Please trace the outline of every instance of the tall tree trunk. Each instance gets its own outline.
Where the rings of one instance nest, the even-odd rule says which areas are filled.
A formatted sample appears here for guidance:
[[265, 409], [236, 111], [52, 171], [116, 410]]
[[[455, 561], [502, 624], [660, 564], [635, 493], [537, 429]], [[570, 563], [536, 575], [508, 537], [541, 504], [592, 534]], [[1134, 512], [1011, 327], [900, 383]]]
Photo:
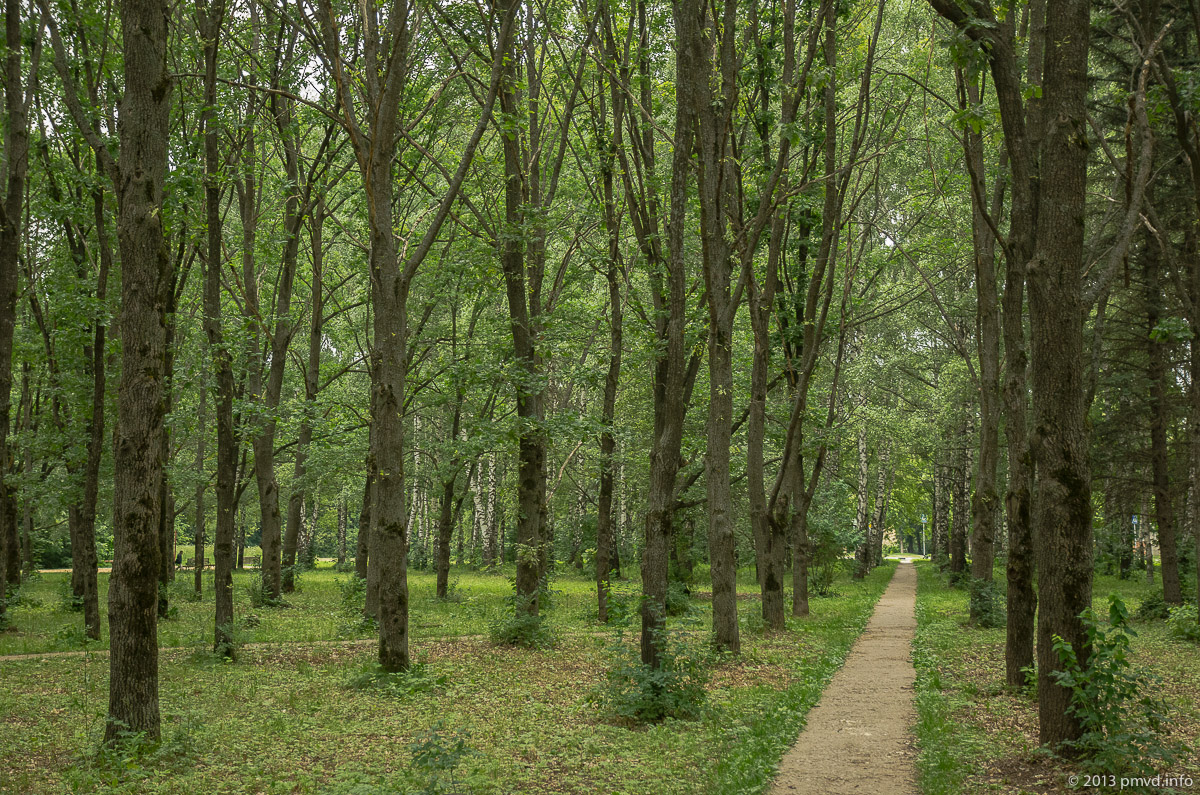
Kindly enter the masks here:
[[[516, 399], [519, 428], [518, 448], [517, 571], [515, 584], [519, 609], [537, 616], [546, 496], [545, 459], [546, 445], [542, 426], [544, 389], [541, 385], [541, 358], [535, 345], [539, 299], [529, 288], [527, 270], [540, 282], [539, 264], [544, 268], [544, 252], [538, 248], [539, 240], [536, 234], [528, 240], [522, 230], [526, 224], [526, 205], [537, 206], [539, 198], [530, 194], [538, 189], [540, 147], [536, 139], [539, 120], [536, 108], [538, 85], [536, 81], [526, 87], [529, 92], [530, 139], [527, 150], [532, 160], [527, 163], [516, 126], [502, 131], [505, 183], [505, 212], [500, 257], [505, 282], [514, 355], [523, 373], [516, 383]], [[528, 59], [515, 35], [507, 41], [500, 103], [502, 111], [509, 119], [521, 116], [517, 66]], [[519, 4], [516, 0], [507, 0], [502, 7], [507, 14], [519, 14]]]
[[857, 494], [856, 528], [862, 536], [855, 554], [856, 564], [853, 579], [862, 580], [869, 571], [871, 562], [870, 552], [872, 548], [869, 504], [869, 461], [866, 428], [860, 428], [857, 437], [858, 483]]
[[1083, 400], [1083, 309], [1081, 284], [1087, 168], [1086, 96], [1090, 0], [1049, 0], [1047, 7], [1047, 47], [1043, 96], [1045, 118], [1050, 121], [1042, 147], [1037, 224], [1037, 244], [1029, 269], [1034, 437], [1033, 450], [1038, 472], [1034, 519], [1038, 566], [1038, 589], [1041, 601], [1037, 634], [1040, 742], [1054, 747], [1083, 733], [1079, 718], [1070, 712], [1071, 689], [1055, 682], [1053, 674], [1062, 667], [1052, 646], [1056, 636], [1073, 645], [1081, 665], [1086, 666], [1091, 651], [1079, 616], [1092, 602], [1092, 516], [1088, 438]]
[[163, 196], [172, 91], [166, 58], [170, 9], [160, 0], [122, 0], [121, 9], [125, 85], [119, 115], [120, 157], [113, 174], [118, 200], [118, 237], [122, 268], [122, 297], [119, 324], [123, 354], [114, 449], [114, 559], [109, 591], [110, 650], [110, 687], [105, 742], [111, 742], [134, 732], [156, 741], [160, 731], [158, 684], [157, 612], [159, 559], [160, 487], [162, 472], [163, 395], [166, 331], [165, 312], [171, 267], [163, 233]]
[[[197, 27], [202, 39], [202, 57], [204, 69], [204, 108], [202, 115], [205, 155], [205, 205], [206, 219], [204, 305], [204, 328], [214, 376], [214, 407], [216, 418], [216, 520], [214, 533], [214, 651], [230, 659], [235, 652], [232, 635], [234, 616], [232, 575], [235, 553], [234, 544], [237, 493], [239, 437], [234, 421], [235, 385], [230, 352], [222, 328], [221, 277], [223, 263], [221, 189], [218, 182], [222, 161], [219, 145], [220, 133], [216, 120], [217, 92], [217, 66], [221, 31], [225, 10], [224, 0], [212, 0], [211, 5], [197, 1]], [[197, 540], [196, 589], [200, 590], [204, 549]], [[237, 566], [241, 569], [244, 544], [244, 521], [242, 534], [236, 550]]]
[[[687, 364], [685, 341], [686, 315], [686, 261], [684, 249], [684, 229], [687, 222], [687, 187], [695, 130], [687, 96], [693, 89], [689, 81], [677, 81], [674, 140], [666, 233], [667, 249], [664, 253], [657, 237], [660, 223], [652, 132], [648, 124], [640, 126], [640, 146], [633, 152], [645, 169], [649, 200], [638, 205], [643, 231], [639, 236], [639, 247], [650, 262], [652, 298], [655, 311], [655, 334], [658, 345], [653, 378], [654, 435], [651, 445], [641, 573], [642, 587], [640, 652], [642, 663], [660, 669], [665, 645], [665, 608], [668, 579], [668, 552], [686, 405], [679, 397], [684, 394]], [[643, 79], [641, 99], [650, 97], [649, 81], [651, 49], [645, 0], [638, 0], [638, 70]], [[683, 74], [694, 66], [693, 55], [677, 47], [675, 55], [676, 73]], [[633, 189], [626, 184], [627, 195], [633, 203]], [[676, 4], [675, 13], [678, 17], [680, 4]]]
[[5, 0], [6, 49], [4, 71], [5, 107], [3, 137], [4, 196], [0, 214], [0, 624], [3, 620], [9, 581], [19, 579], [19, 564], [15, 579], [7, 564], [9, 559], [16, 556], [19, 546], [15, 499], [8, 478], [14, 469], [14, 458], [9, 439], [11, 421], [12, 355], [19, 276], [19, 261], [29, 153], [28, 116], [29, 99], [23, 87], [22, 61], [23, 47], [21, 24], [24, 15], [19, 0]]
[[[979, 363], [979, 468], [971, 503], [971, 515], [973, 528], [971, 574], [975, 580], [992, 581], [996, 529], [995, 525], [1000, 499], [997, 483], [999, 458], [1000, 388], [1000, 303], [995, 266], [995, 239], [988, 225], [986, 201], [987, 191], [983, 138], [981, 133], [968, 128], [963, 135], [964, 157], [971, 181], [972, 233], [976, 296], [976, 340]], [[979, 84], [974, 81], [967, 82], [960, 69], [956, 69], [960, 107], [974, 106], [980, 102]], [[971, 600], [971, 622], [978, 622], [978, 600]], [[1001, 202], [998, 194], [992, 203], [995, 217]]]
[[[436, 581], [436, 594], [440, 599], [448, 596], [450, 560], [450, 549], [454, 526], [454, 507], [457, 479], [462, 463], [456, 454], [452, 462], [449, 476], [443, 479], [439, 505], [439, 515], [437, 532]], [[459, 389], [453, 415], [450, 439], [458, 440], [461, 430], [461, 413], [463, 392]]]
[[1170, 484], [1167, 430], [1170, 421], [1167, 394], [1167, 342], [1157, 338], [1156, 333], [1162, 310], [1162, 299], [1160, 283], [1160, 255], [1158, 244], [1152, 240], [1146, 240], [1141, 254], [1146, 293], [1148, 374], [1150, 389], [1148, 405], [1150, 417], [1150, 453], [1158, 544], [1160, 551], [1164, 602], [1177, 606], [1183, 604], [1178, 561], [1175, 515]]
[[194, 542], [194, 592], [199, 596], [203, 591], [203, 577], [206, 537], [206, 526], [205, 495], [207, 491], [207, 480], [205, 476], [205, 451], [207, 432], [207, 394], [208, 390], [206, 379], [202, 378], [200, 386], [200, 402], [198, 416], [195, 466], [196, 474], [196, 484], [193, 497], [195, 513], [193, 528]]
[[690, 84], [686, 92], [677, 92], [677, 102], [694, 118], [703, 269], [708, 311], [709, 414], [706, 429], [705, 471], [710, 569], [712, 578], [714, 646], [736, 654], [740, 648], [736, 598], [736, 546], [734, 541], [730, 473], [733, 385], [732, 354], [733, 321], [738, 301], [733, 289], [733, 253], [727, 231], [731, 213], [728, 204], [733, 176], [726, 137], [731, 133], [727, 105], [734, 102], [736, 71], [735, 24], [738, 4], [730, 0], [723, 9], [724, 36], [716, 20], [708, 20], [698, 0], [684, 0], [674, 4], [678, 50], [686, 57], [689, 69], [678, 72], [678, 82]]
[[968, 449], [970, 434], [970, 422], [965, 417], [957, 438], [951, 485], [952, 493], [952, 512], [949, 543], [950, 563], [949, 569], [953, 578], [962, 577], [966, 572], [967, 541], [970, 521], [968, 507], [968, 500], [970, 473], [970, 454]]
[[[323, 302], [323, 227], [325, 211], [323, 201], [318, 197], [312, 210], [310, 223], [311, 243], [311, 280], [309, 343], [307, 363], [304, 371], [305, 407], [300, 429], [294, 465], [293, 488], [289, 499], [286, 531], [283, 537], [283, 566], [281, 587], [284, 592], [294, 592], [297, 542], [301, 520], [301, 507], [306, 495], [305, 481], [308, 449], [312, 440], [312, 423], [319, 384], [321, 347], [323, 338], [324, 307]], [[298, 174], [297, 156], [288, 169]]]
[[[620, 256], [620, 226], [614, 182], [617, 150], [621, 147], [625, 98], [622, 87], [616, 79], [610, 79], [609, 89], [613, 110], [612, 130], [605, 127], [606, 142], [601, 169], [605, 227], [608, 244], [608, 259], [605, 273], [608, 289], [610, 348], [601, 412], [600, 452], [595, 571], [598, 618], [601, 623], [607, 623], [613, 537], [613, 495], [614, 485], [613, 458], [616, 445], [613, 429], [623, 343], [621, 282], [619, 278]], [[609, 59], [616, 61], [615, 38], [612, 34], [608, 5], [604, 9]], [[602, 92], [599, 97], [601, 125], [606, 125], [604, 97]]]

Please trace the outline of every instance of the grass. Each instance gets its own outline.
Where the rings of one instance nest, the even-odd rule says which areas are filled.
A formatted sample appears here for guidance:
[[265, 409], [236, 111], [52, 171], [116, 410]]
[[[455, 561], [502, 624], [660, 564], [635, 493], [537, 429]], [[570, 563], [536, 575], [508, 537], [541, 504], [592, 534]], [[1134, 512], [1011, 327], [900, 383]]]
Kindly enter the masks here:
[[[78, 654], [0, 662], [5, 687], [0, 689], [0, 792], [176, 793], [181, 792], [332, 793], [462, 792], [483, 793], [755, 793], [764, 791], [780, 758], [861, 629], [892, 573], [889, 564], [859, 585], [842, 576], [831, 598], [813, 598], [810, 618], [789, 620], [786, 633], [762, 634], [752, 570], [739, 576], [743, 654], [714, 664], [708, 688], [708, 706], [699, 720], [632, 727], [599, 712], [591, 695], [603, 684], [608, 650], [616, 643], [636, 643], [633, 625], [610, 630], [595, 623], [591, 579], [567, 571], [552, 582], [557, 597], [548, 619], [558, 631], [559, 643], [549, 651], [496, 647], [482, 637], [512, 589], [505, 577], [455, 569], [461, 602], [437, 600], [432, 573], [410, 572], [413, 654], [421, 664], [415, 673], [379, 684], [363, 683], [375, 653], [371, 637], [338, 641], [345, 624], [337, 581], [347, 576], [324, 570], [305, 573], [289, 607], [258, 609], [259, 626], [242, 630], [246, 646], [235, 664], [219, 663], [205, 653], [211, 633], [211, 588], [202, 603], [175, 599], [179, 616], [160, 623], [160, 637], [170, 648], [159, 655], [164, 740], [156, 746], [134, 747], [118, 755], [97, 755], [107, 700], [106, 639]], [[12, 610], [17, 632], [3, 636], [5, 653], [60, 650], [59, 631], [82, 616], [56, 611], [59, 575], [45, 575], [29, 589], [34, 598]], [[706, 643], [710, 603], [697, 591], [688, 615], [670, 624], [692, 643]], [[236, 577], [237, 616], [245, 616], [253, 572]]]
[[[968, 598], [967, 590], [951, 588], [931, 563], [918, 562], [917, 630], [913, 652], [917, 675], [916, 689], [919, 784], [924, 795], [1003, 793], [1097, 792], [1109, 790], [1071, 790], [1067, 781], [1079, 768], [1038, 749], [1037, 705], [1030, 692], [1013, 692], [1004, 687], [1004, 629], [979, 629], [967, 626]], [[1160, 692], [1169, 705], [1172, 737], [1200, 749], [1200, 666], [1196, 666], [1196, 645], [1170, 639], [1164, 622], [1135, 622], [1137, 637], [1133, 639], [1133, 660], [1160, 678]], [[1107, 616], [1107, 594], [1119, 593], [1132, 613], [1152, 590], [1137, 574], [1124, 582], [1112, 576], [1097, 576], [1094, 583], [1094, 610]], [[1200, 759], [1193, 756], [1160, 774], [1188, 775], [1200, 783]]]

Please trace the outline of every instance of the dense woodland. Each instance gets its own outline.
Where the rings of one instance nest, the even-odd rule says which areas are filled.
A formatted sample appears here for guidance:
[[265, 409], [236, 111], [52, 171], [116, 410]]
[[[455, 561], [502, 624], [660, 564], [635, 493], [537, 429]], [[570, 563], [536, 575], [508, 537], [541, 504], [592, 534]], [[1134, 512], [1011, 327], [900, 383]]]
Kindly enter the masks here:
[[[641, 577], [641, 663], [659, 666], [671, 583], [711, 590], [714, 646], [738, 654], [737, 568], [754, 567], [767, 628], [809, 613], [809, 595], [846, 555], [863, 577], [889, 552], [927, 554], [972, 584], [972, 619], [1005, 610], [1007, 683], [1019, 686], [1037, 657], [1041, 741], [1053, 745], [1081, 734], [1052, 646], [1059, 635], [1086, 660], [1093, 571], [1158, 578], [1169, 606], [1195, 598], [1200, 525], [1200, 12], [1194, 0], [724, 1], [348, 2], [5, 0], [3, 203], [0, 221], [0, 594], [36, 567], [68, 567], [87, 633], [97, 638], [106, 608], [112, 647], [108, 734], [159, 732], [157, 616], [167, 615], [171, 580], [215, 566], [213, 648], [234, 657], [232, 571], [259, 564], [265, 599], [287, 595], [304, 563], [327, 556], [366, 581], [366, 612], [377, 620], [381, 669], [410, 667], [408, 571], [432, 568], [444, 596], [452, 562], [488, 569], [515, 563], [513, 610], [534, 622], [556, 570], [591, 571], [600, 622], [614, 577]], [[97, 568], [113, 561], [107, 608], [100, 604]], [[999, 566], [1007, 588], [988, 586]]]

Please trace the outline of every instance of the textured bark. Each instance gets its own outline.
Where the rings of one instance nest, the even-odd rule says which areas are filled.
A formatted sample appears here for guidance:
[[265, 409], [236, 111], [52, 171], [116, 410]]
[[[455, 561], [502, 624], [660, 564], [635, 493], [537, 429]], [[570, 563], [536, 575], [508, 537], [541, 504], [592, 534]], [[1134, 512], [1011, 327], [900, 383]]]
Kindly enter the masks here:
[[869, 491], [869, 461], [866, 429], [859, 429], [857, 440], [857, 453], [858, 475], [856, 519], [856, 528], [862, 537], [855, 552], [856, 567], [853, 576], [855, 580], [862, 580], [870, 570], [872, 542], [871, 537]]
[[[595, 571], [598, 619], [602, 623], [607, 623], [613, 537], [613, 499], [614, 483], [613, 460], [616, 444], [613, 429], [623, 343], [621, 282], [619, 276], [621, 234], [615, 180], [617, 150], [621, 147], [626, 96], [619, 80], [611, 78], [608, 85], [613, 117], [610, 131], [607, 127], [605, 97], [603, 93], [599, 95], [600, 126], [608, 137], [601, 168], [605, 229], [608, 245], [608, 257], [605, 275], [608, 288], [609, 320], [609, 357], [601, 409], [601, 423]], [[608, 4], [603, 7], [608, 58], [616, 63], [616, 48]]]
[[[1006, 681], [1014, 687], [1025, 682], [1022, 668], [1033, 665], [1033, 638], [1037, 596], [1033, 587], [1034, 564], [1031, 497], [1033, 468], [1027, 428], [1027, 354], [1024, 326], [1024, 295], [1027, 267], [1033, 252], [1039, 199], [1037, 190], [1038, 150], [1043, 114], [1038, 101], [1026, 105], [1023, 92], [1026, 86], [1041, 86], [1045, 45], [1046, 0], [1034, 0], [1029, 4], [1028, 73], [1022, 76], [1017, 51], [1016, 13], [997, 19], [990, 5], [978, 2], [966, 9], [953, 0], [929, 0], [934, 10], [984, 47], [997, 98], [1011, 178], [1008, 244], [1005, 248], [1005, 287], [1002, 303], [1005, 374], [1003, 393], [1009, 476], [1005, 496], [1008, 531], [1007, 588]], [[986, 19], [988, 24], [976, 24], [972, 17]]]
[[1158, 543], [1159, 547], [1164, 601], [1175, 606], [1183, 604], [1178, 559], [1175, 512], [1172, 497], [1167, 429], [1171, 421], [1167, 393], [1167, 342], [1154, 338], [1162, 314], [1162, 298], [1160, 282], [1160, 254], [1157, 243], [1147, 239], [1141, 255], [1145, 283], [1147, 328], [1146, 341], [1150, 390], [1148, 404], [1150, 427], [1150, 456]]
[[161, 222], [171, 96], [166, 54], [170, 9], [160, 0], [123, 0], [121, 7], [125, 85], [119, 113], [120, 156], [114, 176], [119, 209], [117, 229], [122, 268], [122, 289], [119, 325], [123, 354], [114, 449], [114, 560], [109, 591], [110, 651], [110, 693], [104, 740], [112, 742], [128, 732], [141, 733], [153, 741], [159, 737], [157, 613], [159, 557], [159, 486], [163, 473], [162, 451], [166, 310], [170, 265]]
[[[636, 208], [641, 222], [635, 226], [640, 249], [649, 263], [658, 355], [654, 364], [653, 394], [654, 420], [641, 567], [642, 589], [640, 650], [642, 663], [660, 668], [665, 641], [665, 604], [668, 581], [668, 552], [684, 422], [687, 406], [679, 397], [684, 394], [688, 355], [685, 346], [686, 308], [686, 262], [684, 250], [684, 228], [687, 222], [688, 174], [694, 140], [694, 123], [683, 99], [692, 88], [688, 81], [676, 82], [677, 97], [665, 253], [659, 244], [660, 216], [655, 181], [654, 141], [649, 126], [640, 126], [640, 144], [632, 153], [643, 168], [649, 201], [635, 203], [636, 194], [630, 183], [626, 182], [627, 199]], [[650, 42], [645, 1], [638, 0], [639, 72], [642, 77], [642, 100], [649, 98]], [[680, 75], [690, 68], [692, 54], [677, 47], [675, 55], [676, 70]]]
[[195, 568], [194, 573], [194, 592], [199, 595], [203, 593], [203, 577], [206, 536], [206, 525], [205, 496], [208, 489], [204, 471], [207, 433], [207, 400], [208, 388], [203, 379], [200, 386], [200, 402], [198, 414], [195, 467], [196, 483], [193, 499], [194, 511], [193, 534], [194, 538], [193, 551]]
[[358, 524], [355, 553], [355, 572], [357, 577], [364, 580], [368, 579], [368, 568], [370, 549], [370, 520], [372, 500], [372, 487], [374, 476], [368, 459], [366, 463], [367, 474], [364, 480]]
[[[19, 544], [15, 498], [7, 478], [14, 470], [14, 457], [8, 437], [11, 425], [12, 351], [16, 319], [19, 262], [29, 150], [28, 113], [29, 102], [22, 84], [22, 65], [23, 45], [21, 31], [22, 9], [19, 0], [5, 0], [4, 122], [3, 137], [4, 196], [0, 209], [0, 620], [4, 614], [8, 586], [19, 579]], [[15, 573], [8, 562], [14, 559], [18, 561]]]
[[[450, 474], [442, 480], [439, 504], [439, 515], [437, 528], [436, 571], [436, 594], [440, 599], [448, 596], [450, 560], [450, 549], [454, 525], [457, 480], [463, 463], [456, 454], [450, 466]], [[449, 439], [458, 440], [461, 430], [461, 409], [464, 395], [461, 388], [457, 394]], [[456, 500], [461, 504], [462, 496]]]
[[712, 583], [714, 646], [737, 654], [740, 648], [736, 603], [736, 551], [733, 535], [730, 466], [733, 391], [732, 348], [733, 319], [738, 301], [733, 291], [733, 252], [727, 230], [731, 210], [728, 196], [734, 176], [727, 149], [730, 126], [727, 104], [735, 104], [736, 59], [735, 38], [736, 2], [728, 2], [723, 10], [725, 35], [720, 35], [717, 20], [706, 18], [702, 4], [694, 0], [673, 3], [677, 49], [688, 68], [677, 71], [677, 84], [687, 84], [686, 90], [677, 90], [677, 102], [694, 120], [694, 137], [698, 158], [697, 175], [700, 215], [702, 259], [708, 314], [709, 411], [706, 429], [705, 478], [707, 503], [709, 554]]
[[[319, 384], [324, 315], [323, 292], [323, 227], [325, 214], [323, 202], [318, 197], [310, 217], [311, 249], [311, 279], [309, 339], [307, 362], [304, 369], [305, 409], [300, 429], [294, 464], [293, 489], [289, 498], [287, 524], [283, 539], [283, 566], [281, 587], [284, 592], [294, 592], [297, 543], [301, 521], [301, 507], [306, 496], [306, 490], [303, 485], [307, 470], [307, 453], [312, 440], [312, 421]], [[288, 156], [289, 170], [297, 173], [298, 154]], [[290, 109], [287, 118], [280, 118], [280, 128], [290, 126]]]
[[952, 512], [949, 541], [950, 569], [952, 576], [963, 576], [966, 572], [967, 543], [970, 521], [968, 501], [970, 470], [969, 434], [969, 423], [965, 419], [958, 436], [958, 447], [953, 454], [954, 460], [951, 478], [952, 502]]
[[1086, 99], [1090, 1], [1086, 0], [1049, 0], [1047, 7], [1047, 47], [1043, 99], [1048, 124], [1040, 168], [1037, 243], [1029, 269], [1034, 438], [1032, 447], [1038, 471], [1034, 518], [1038, 566], [1038, 589], [1041, 602], [1037, 635], [1040, 741], [1053, 747], [1080, 736], [1082, 728], [1077, 717], [1069, 713], [1071, 690], [1054, 682], [1053, 673], [1062, 667], [1052, 644], [1056, 636], [1073, 645], [1081, 665], [1086, 666], [1090, 651], [1079, 614], [1092, 603], [1092, 516], [1088, 435], [1083, 399], [1083, 310], [1081, 282], [1087, 159]]
[[[979, 466], [971, 503], [972, 535], [971, 577], [976, 580], [992, 581], [997, 517], [1000, 499], [996, 480], [999, 460], [1000, 386], [1000, 341], [1001, 335], [1000, 302], [995, 265], [995, 238], [988, 226], [986, 200], [988, 195], [982, 133], [969, 129], [963, 135], [964, 156], [971, 182], [972, 234], [976, 297], [976, 340], [979, 365]], [[956, 70], [960, 107], [964, 109], [980, 102], [980, 92], [978, 83], [967, 81], [960, 70]], [[974, 612], [979, 600], [972, 600], [972, 623], [979, 618]], [[994, 216], [1001, 202], [998, 195], [992, 203]]]
[[368, 471], [373, 475], [368, 567], [368, 612], [371, 607], [373, 576], [378, 575], [379, 664], [385, 672], [405, 670], [409, 664], [407, 561], [407, 517], [405, 509], [405, 456], [404, 412], [408, 358], [407, 298], [412, 280], [433, 245], [457, 197], [475, 151], [489, 122], [499, 83], [501, 63], [512, 28], [512, 13], [505, 13], [492, 71], [492, 81], [478, 122], [446, 190], [423, 234], [400, 260], [395, 233], [393, 168], [398, 152], [400, 99], [411, 68], [411, 38], [415, 31], [417, 9], [406, 4], [359, 8], [365, 31], [360, 62], [356, 62], [354, 81], [347, 76], [342, 34], [331, 4], [323, 3], [317, 11], [324, 62], [328, 65], [343, 127], [348, 135], [362, 180], [368, 212], [373, 333], [370, 368], [372, 417]]
[[[223, 333], [221, 304], [222, 240], [221, 190], [218, 182], [222, 161], [219, 145], [221, 131], [216, 122], [216, 81], [221, 29], [225, 11], [224, 0], [213, 0], [210, 4], [196, 0], [197, 27], [203, 41], [202, 57], [205, 73], [202, 119], [205, 153], [205, 207], [206, 219], [204, 305], [203, 325], [212, 364], [217, 445], [216, 462], [216, 520], [214, 533], [214, 651], [230, 658], [235, 654], [232, 633], [234, 618], [232, 572], [234, 561], [234, 541], [239, 438], [234, 421], [235, 386], [231, 356]], [[196, 589], [200, 590], [203, 550], [198, 539], [196, 559]], [[237, 563], [241, 567], [241, 548], [239, 544]]]

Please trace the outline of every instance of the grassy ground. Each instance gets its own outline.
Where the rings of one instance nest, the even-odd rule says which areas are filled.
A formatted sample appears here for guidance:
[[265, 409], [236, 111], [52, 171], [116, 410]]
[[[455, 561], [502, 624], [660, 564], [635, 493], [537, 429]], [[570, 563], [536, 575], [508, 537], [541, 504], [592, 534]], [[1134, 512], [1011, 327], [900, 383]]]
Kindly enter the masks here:
[[[921, 788], [925, 795], [992, 793], [1124, 792], [1165, 790], [1138, 787], [1117, 778], [1098, 787], [1083, 787], [1088, 770], [1038, 750], [1037, 706], [1030, 692], [1013, 692], [1004, 688], [1004, 629], [978, 629], [966, 625], [968, 598], [967, 591], [951, 588], [931, 563], [919, 562], [918, 627], [914, 650], [917, 678], [919, 772]], [[1170, 638], [1164, 622], [1133, 622], [1137, 636], [1132, 639], [1132, 662], [1160, 679], [1151, 692], [1164, 698], [1168, 706], [1166, 742], [1185, 742], [1193, 750], [1200, 748], [1200, 650], [1196, 645]], [[1108, 593], [1119, 593], [1132, 614], [1151, 591], [1140, 574], [1127, 581], [1099, 575], [1094, 584], [1094, 609], [1099, 615], [1108, 616]], [[1172, 791], [1200, 791], [1200, 756], [1189, 750], [1173, 763], [1146, 763], [1160, 775], [1190, 776], [1197, 784]], [[1071, 776], [1082, 776], [1072, 787]]]
[[[241, 629], [244, 646], [235, 664], [214, 662], [205, 652], [211, 636], [211, 601], [191, 602], [176, 594], [177, 616], [159, 624], [162, 644], [175, 647], [160, 656], [164, 742], [155, 747], [133, 745], [119, 754], [96, 754], [107, 702], [107, 661], [102, 642], [72, 656], [39, 656], [44, 651], [81, 647], [71, 630], [82, 618], [59, 607], [60, 575], [46, 575], [28, 587], [10, 615], [17, 630], [2, 637], [3, 654], [38, 652], [34, 658], [0, 662], [4, 685], [0, 690], [0, 792], [391, 793], [405, 792], [540, 793], [761, 793], [782, 754], [863, 626], [893, 571], [889, 564], [860, 585], [840, 577], [831, 597], [812, 599], [813, 616], [790, 621], [785, 634], [763, 635], [752, 571], [740, 575], [743, 653], [738, 660], [713, 660], [706, 707], [698, 719], [634, 727], [606, 713], [595, 701], [616, 655], [633, 653], [634, 628], [605, 629], [595, 622], [590, 579], [566, 573], [554, 580], [555, 604], [548, 618], [560, 637], [555, 647], [542, 651], [495, 647], [484, 637], [512, 589], [505, 577], [457, 570], [454, 600], [436, 600], [432, 574], [410, 573], [414, 672], [383, 689], [348, 686], [374, 657], [373, 642], [357, 630], [341, 603], [343, 575], [328, 571], [307, 572], [286, 608], [252, 608], [247, 589], [256, 572], [237, 576], [238, 618], [254, 614], [259, 624]], [[705, 646], [710, 605], [698, 591], [687, 616], [670, 622], [678, 637], [697, 651]], [[635, 585], [621, 584], [632, 603]]]

